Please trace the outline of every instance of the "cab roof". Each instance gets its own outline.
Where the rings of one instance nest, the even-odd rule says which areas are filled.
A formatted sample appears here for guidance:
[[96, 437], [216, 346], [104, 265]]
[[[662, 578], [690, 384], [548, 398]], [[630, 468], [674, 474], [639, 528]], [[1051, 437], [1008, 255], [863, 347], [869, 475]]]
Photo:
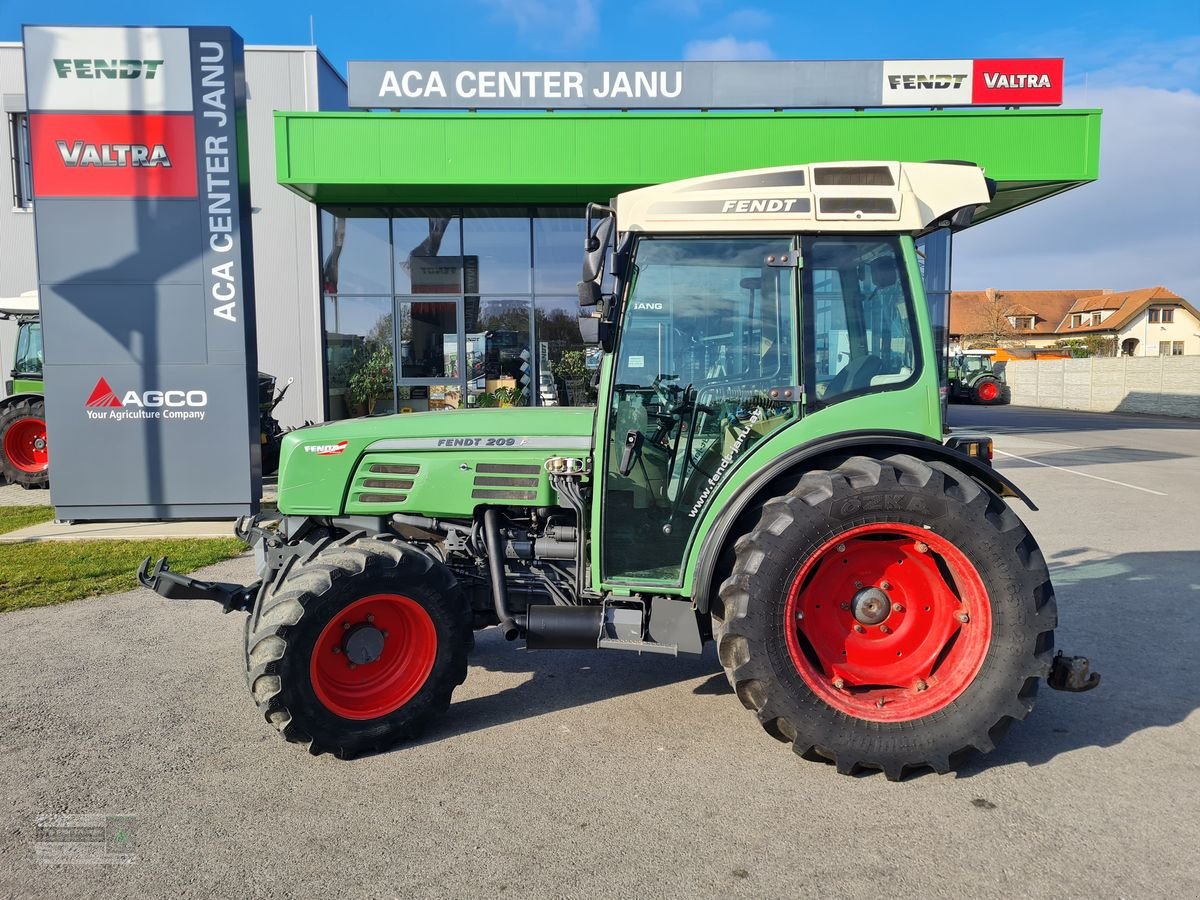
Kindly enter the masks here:
[[616, 201], [618, 228], [625, 232], [669, 233], [790, 232], [889, 232], [919, 234], [941, 226], [966, 227], [977, 208], [988, 205], [994, 190], [979, 166], [965, 162], [913, 163], [894, 161], [850, 161], [817, 163], [750, 170], [701, 177], [647, 187], [620, 194]]

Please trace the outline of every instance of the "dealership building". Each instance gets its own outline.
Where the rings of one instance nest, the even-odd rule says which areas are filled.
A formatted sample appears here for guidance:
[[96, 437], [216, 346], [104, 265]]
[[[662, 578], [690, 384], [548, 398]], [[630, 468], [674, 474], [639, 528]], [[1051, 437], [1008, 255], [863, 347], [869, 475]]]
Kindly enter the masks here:
[[[286, 426], [351, 416], [516, 402], [546, 404], [577, 403], [590, 356], [578, 333], [575, 290], [582, 250], [584, 205], [635, 187], [726, 171], [830, 160], [967, 160], [980, 164], [997, 185], [995, 200], [976, 216], [976, 225], [1097, 178], [1100, 110], [1061, 109], [1062, 60], [977, 60], [729, 63], [350, 63], [345, 78], [314, 47], [246, 46], [243, 66], [258, 367], [294, 384], [276, 414]], [[22, 45], [0, 43], [1, 156], [11, 162], [11, 203], [0, 203], [0, 298], [37, 289], [34, 189]], [[949, 228], [925, 239], [926, 286], [936, 302], [949, 296]], [[107, 235], [145, 226], [119, 210], [92, 227], [95, 246], [80, 249], [101, 266]], [[0, 348], [6, 373], [13, 355], [11, 323], [0, 322]], [[71, 75], [101, 79], [98, 60], [76, 60]], [[47, 336], [47, 359], [54, 360], [54, 338]], [[137, 247], [154, 245], [149, 232]]]

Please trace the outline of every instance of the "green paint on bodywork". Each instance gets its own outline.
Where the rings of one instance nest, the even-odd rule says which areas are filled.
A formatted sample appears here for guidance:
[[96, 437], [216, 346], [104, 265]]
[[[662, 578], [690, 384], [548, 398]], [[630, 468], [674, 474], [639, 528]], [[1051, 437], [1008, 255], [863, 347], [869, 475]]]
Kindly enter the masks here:
[[41, 378], [16, 377], [13, 381], [13, 394], [31, 393], [32, 394], [40, 394], [44, 393], [44, 385]]
[[[278, 507], [283, 514], [338, 515], [345, 513], [382, 515], [403, 511], [422, 515], [469, 516], [480, 503], [505, 503], [502, 499], [481, 500], [470, 497], [480, 486], [458, 467], [464, 463], [471, 467], [480, 462], [528, 465], [555, 456], [588, 457], [590, 450], [594, 409], [582, 408], [521, 407], [454, 410], [355, 419], [299, 429], [286, 435], [281, 449]], [[409, 498], [394, 504], [362, 502], [361, 493], [390, 493], [362, 488], [362, 481], [372, 476], [362, 464], [422, 465], [420, 479], [397, 475], [385, 476], [415, 482]], [[370, 447], [384, 441], [412, 441], [414, 449], [402, 450]], [[538, 496], [553, 504], [547, 479]], [[540, 445], [534, 449], [522, 444], [525, 439]], [[539, 505], [538, 501], [525, 501], [523, 505]], [[402, 491], [392, 491], [398, 497], [407, 495]]]

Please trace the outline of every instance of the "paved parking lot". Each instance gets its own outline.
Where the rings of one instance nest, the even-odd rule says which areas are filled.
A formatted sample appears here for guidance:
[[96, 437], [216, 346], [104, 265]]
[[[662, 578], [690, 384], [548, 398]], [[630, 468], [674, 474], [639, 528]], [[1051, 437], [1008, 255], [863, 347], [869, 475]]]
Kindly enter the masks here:
[[[1105, 678], [1100, 690], [1078, 697], [1044, 691], [1032, 719], [1014, 729], [998, 751], [952, 776], [923, 775], [895, 785], [878, 774], [850, 779], [800, 759], [765, 735], [733, 697], [712, 653], [685, 661], [599, 653], [526, 653], [485, 631], [448, 717], [417, 745], [354, 762], [312, 757], [278, 739], [255, 713], [241, 676], [241, 619], [201, 605], [169, 604], [143, 591], [0, 617], [0, 859], [0, 895], [46, 897], [257, 897], [318, 896], [557, 897], [1200, 896], [1200, 623], [1200, 423], [1003, 408], [954, 407], [954, 424], [987, 428], [997, 435], [997, 465], [1030, 492], [1041, 512], [1020, 511], [1044, 546], [1059, 593], [1062, 648], [1090, 656]], [[134, 863], [126, 866], [37, 866], [32, 855], [36, 818], [53, 812], [133, 815]], [[215, 578], [248, 578], [248, 561], [237, 560], [209, 570]]]

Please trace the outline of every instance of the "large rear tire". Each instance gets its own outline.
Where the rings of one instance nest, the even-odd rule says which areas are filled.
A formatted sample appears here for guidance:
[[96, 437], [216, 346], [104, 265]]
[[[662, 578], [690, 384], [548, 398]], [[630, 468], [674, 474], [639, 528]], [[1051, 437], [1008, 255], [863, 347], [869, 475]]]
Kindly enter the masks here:
[[999, 380], [990, 376], [984, 376], [971, 388], [971, 398], [974, 403], [982, 405], [996, 405], [1004, 403], [1004, 388]]
[[49, 483], [45, 412], [44, 400], [23, 399], [4, 407], [0, 414], [0, 470], [8, 481], [19, 484], [26, 488], [45, 488]]
[[719, 657], [743, 705], [754, 711], [764, 728], [806, 758], [832, 760], [840, 773], [879, 768], [890, 781], [925, 766], [944, 773], [971, 751], [989, 752], [1013, 720], [1023, 719], [1032, 710], [1039, 680], [1049, 672], [1056, 616], [1055, 600], [1042, 553], [1022, 522], [999, 497], [949, 465], [898, 454], [882, 461], [855, 456], [832, 470], [808, 472], [788, 494], [765, 501], [756, 525], [736, 541], [732, 572], [722, 585], [712, 616]]
[[246, 675], [255, 703], [287, 741], [306, 744], [311, 753], [331, 752], [343, 758], [379, 751], [415, 737], [448, 707], [452, 692], [466, 677], [466, 649], [471, 632], [469, 610], [450, 570], [404, 542], [356, 535], [336, 539], [308, 558], [291, 560], [276, 578], [246, 624]]

